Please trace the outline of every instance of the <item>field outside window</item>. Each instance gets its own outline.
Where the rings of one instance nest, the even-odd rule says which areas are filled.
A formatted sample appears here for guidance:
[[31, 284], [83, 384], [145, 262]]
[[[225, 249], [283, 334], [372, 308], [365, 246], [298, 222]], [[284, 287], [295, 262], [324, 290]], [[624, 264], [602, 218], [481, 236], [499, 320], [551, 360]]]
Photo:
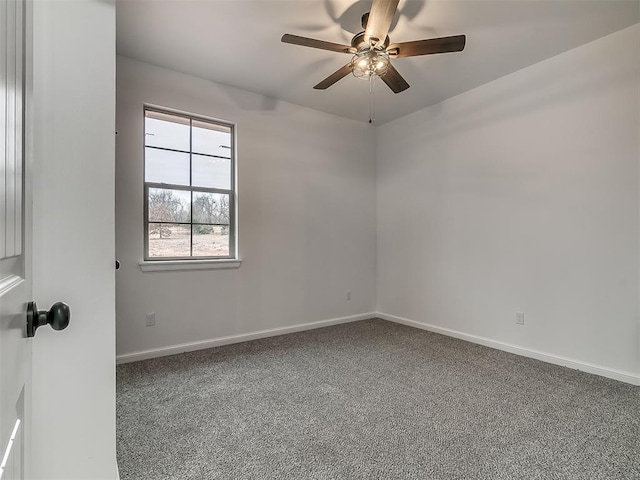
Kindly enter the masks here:
[[230, 124], [152, 109], [145, 109], [145, 153], [144, 157], [145, 229], [145, 258], [149, 260], [202, 259], [235, 258], [235, 248], [234, 135], [234, 128]]

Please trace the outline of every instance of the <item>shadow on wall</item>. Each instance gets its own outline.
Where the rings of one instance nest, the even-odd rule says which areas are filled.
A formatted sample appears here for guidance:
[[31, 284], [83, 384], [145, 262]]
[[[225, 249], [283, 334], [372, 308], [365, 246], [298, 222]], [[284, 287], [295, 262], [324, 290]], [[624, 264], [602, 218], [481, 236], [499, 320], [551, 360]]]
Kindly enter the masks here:
[[[247, 91], [228, 86], [223, 85], [221, 91], [240, 109], [244, 111], [276, 111], [281, 101], [275, 97], [250, 92], [251, 94], [247, 96]], [[284, 87], [294, 87], [299, 85], [299, 78], [313, 78], [313, 75], [317, 75], [317, 82], [306, 86], [311, 90], [315, 84], [333, 72], [333, 64], [336, 60], [336, 57], [330, 56], [326, 57], [304, 65], [292, 65], [290, 70], [287, 75], [287, 80]], [[341, 63], [345, 58], [338, 57]], [[348, 62], [351, 57], [345, 56]], [[336, 69], [343, 64], [340, 64]]]
[[264, 112], [277, 110], [279, 100], [275, 98], [250, 92], [252, 94], [247, 94], [247, 91], [240, 90], [236, 88], [224, 85], [221, 85], [220, 92], [226, 95], [233, 103], [237, 108], [243, 111], [262, 111]]
[[[484, 90], [483, 95], [473, 102], [465, 102], [465, 108], [455, 111], [454, 118], [460, 119], [456, 122], [447, 122], [445, 127], [438, 123], [438, 128], [425, 128], [425, 124], [419, 121], [420, 133], [419, 137], [421, 142], [456, 135], [463, 131], [472, 130], [480, 126], [518, 117], [523, 112], [534, 112], [552, 105], [566, 104], [578, 99], [594, 95], [606, 88], [611, 88], [623, 84], [630, 79], [638, 68], [636, 62], [619, 61], [615, 68], [602, 69], [583, 63], [584, 68], [594, 68], [590, 71], [582, 71], [583, 74], [551, 79], [547, 77], [547, 72], [536, 68], [536, 75], [519, 76], [519, 71], [508, 76], [518, 80], [505, 82], [505, 77], [496, 81], [496, 85], [500, 85], [504, 88], [493, 88], [491, 92], [487, 91], [485, 86], [477, 87]], [[438, 118], [444, 107], [443, 102], [427, 108], [429, 115], [427, 123], [438, 122]], [[456, 109], [455, 96], [446, 103]], [[420, 115], [423, 110], [409, 116]], [[460, 94], [466, 96], [471, 93]], [[546, 87], [541, 89], [541, 85]]]

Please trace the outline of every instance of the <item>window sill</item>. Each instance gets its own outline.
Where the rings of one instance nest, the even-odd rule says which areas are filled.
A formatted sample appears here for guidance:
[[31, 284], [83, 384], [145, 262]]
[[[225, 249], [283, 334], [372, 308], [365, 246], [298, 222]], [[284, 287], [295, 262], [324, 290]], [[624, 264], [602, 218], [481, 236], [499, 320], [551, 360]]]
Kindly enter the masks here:
[[140, 261], [139, 263], [140, 269], [144, 272], [166, 271], [201, 270], [226, 269], [235, 269], [240, 267], [241, 263], [241, 259], [222, 259], [218, 260], [169, 260], [165, 261], [161, 260], [157, 261]]

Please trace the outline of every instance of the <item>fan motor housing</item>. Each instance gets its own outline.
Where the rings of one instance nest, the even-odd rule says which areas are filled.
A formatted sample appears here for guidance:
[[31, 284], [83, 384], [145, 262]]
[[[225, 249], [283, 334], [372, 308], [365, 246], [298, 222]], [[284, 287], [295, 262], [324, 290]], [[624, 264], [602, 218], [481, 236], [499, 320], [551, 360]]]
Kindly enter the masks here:
[[[365, 41], [365, 33], [364, 31], [357, 34], [352, 38], [351, 42], [351, 46], [357, 50], [364, 48], [370, 48], [369, 42]], [[381, 46], [376, 48], [382, 50], [386, 49], [389, 45], [390, 41], [389, 36], [387, 36], [384, 42]], [[377, 43], [377, 41], [373, 43]]]

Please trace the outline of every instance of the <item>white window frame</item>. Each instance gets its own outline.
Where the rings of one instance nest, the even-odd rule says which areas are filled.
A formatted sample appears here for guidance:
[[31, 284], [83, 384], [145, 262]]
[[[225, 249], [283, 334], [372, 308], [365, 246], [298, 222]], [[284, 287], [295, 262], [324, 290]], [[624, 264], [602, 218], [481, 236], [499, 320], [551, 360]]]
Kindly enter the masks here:
[[[158, 106], [145, 104], [143, 110], [143, 185], [144, 205], [143, 209], [144, 241], [144, 260], [138, 263], [143, 271], [178, 270], [220, 268], [236, 268], [240, 266], [240, 260], [238, 256], [237, 213], [237, 134], [237, 127], [235, 123]], [[231, 134], [230, 151], [231, 170], [230, 189], [199, 187], [162, 183], [146, 182], [146, 149], [159, 147], [146, 147], [145, 124], [148, 111], [180, 117], [187, 119], [191, 129], [193, 120], [215, 124], [230, 129]], [[229, 195], [229, 256], [195, 256], [173, 257], [149, 257], [149, 211], [148, 196], [150, 188], [158, 188], [196, 192], [218, 193]], [[175, 150], [176, 152], [188, 154], [190, 159], [190, 172], [193, 167], [193, 156], [192, 145], [190, 145], [189, 151]], [[191, 227], [190, 245], [193, 252], [193, 218], [189, 223], [183, 223]], [[203, 155], [196, 151], [196, 155]]]

